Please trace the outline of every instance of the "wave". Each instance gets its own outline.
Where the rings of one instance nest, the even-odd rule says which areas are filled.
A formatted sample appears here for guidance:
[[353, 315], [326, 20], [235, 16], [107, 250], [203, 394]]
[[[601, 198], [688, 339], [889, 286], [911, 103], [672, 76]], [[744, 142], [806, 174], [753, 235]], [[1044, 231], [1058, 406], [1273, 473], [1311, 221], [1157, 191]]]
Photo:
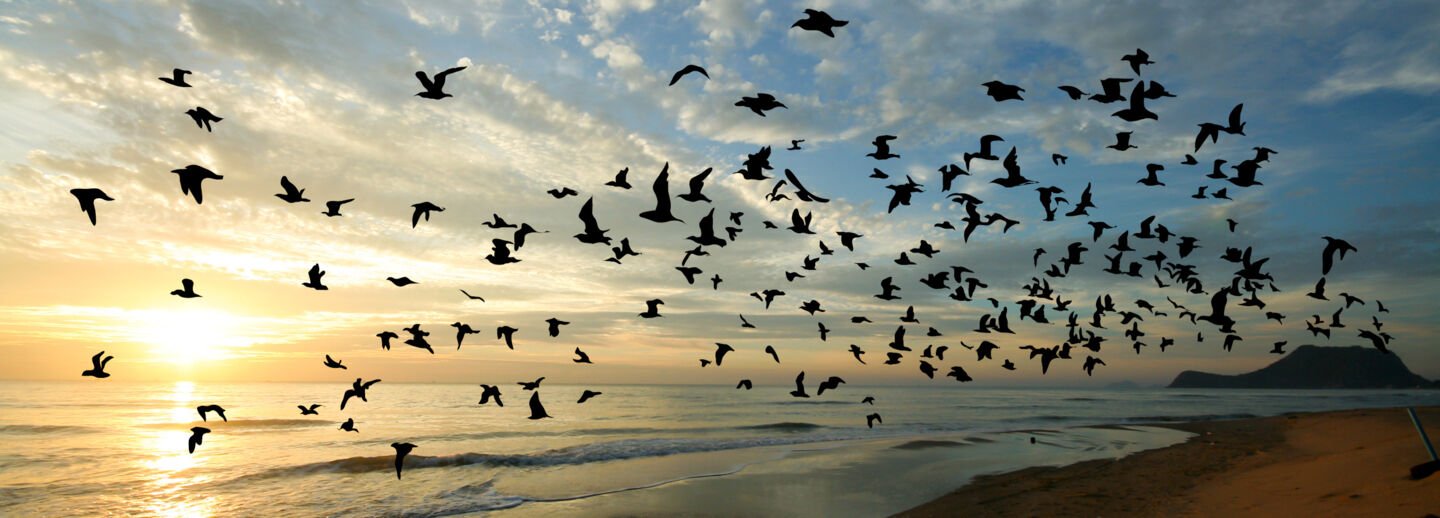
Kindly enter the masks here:
[[914, 440], [891, 447], [894, 449], [909, 450], [923, 449], [941, 447], [967, 446], [969, 444], [965, 442], [952, 441], [946, 440]]
[[1146, 416], [1137, 416], [1126, 418], [1125, 421], [1130, 422], [1174, 422], [1197, 421], [1210, 421], [1254, 418], [1258, 415], [1247, 413], [1233, 413], [1231, 414], [1212, 414], [1190, 415], [1168, 415]]
[[166, 429], [184, 425], [202, 425], [218, 429], [241, 429], [245, 430], [254, 429], [301, 428], [324, 426], [333, 424], [329, 420], [317, 419], [238, 419], [234, 421], [193, 421], [189, 423], [147, 423], [141, 426], [148, 428], [162, 428]]
[[0, 425], [0, 434], [41, 434], [64, 433], [77, 433], [96, 430], [96, 428], [85, 426], [61, 425], [32, 425], [18, 424], [16, 425]]
[[796, 399], [798, 400], [779, 401], [775, 401], [764, 403], [771, 405], [855, 405], [860, 403], [853, 401], [816, 400]]
[[800, 431], [819, 429], [825, 427], [822, 425], [803, 422], [781, 422], [768, 424], [741, 426], [734, 427], [740, 429], [763, 430]]
[[1109, 401], [1109, 399], [1103, 398], [1077, 397], [1071, 397], [1069, 398], [1064, 398], [1063, 401], [1086, 401], [1090, 402]]

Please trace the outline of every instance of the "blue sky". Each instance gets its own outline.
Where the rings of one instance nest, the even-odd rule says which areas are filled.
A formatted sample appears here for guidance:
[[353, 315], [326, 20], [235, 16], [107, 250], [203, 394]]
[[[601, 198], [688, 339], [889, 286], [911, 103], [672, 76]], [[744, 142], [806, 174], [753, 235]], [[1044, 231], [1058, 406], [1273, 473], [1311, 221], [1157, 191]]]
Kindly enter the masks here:
[[[1304, 333], [1303, 318], [1337, 308], [1302, 296], [1318, 279], [1322, 235], [1342, 237], [1360, 248], [1327, 276], [1329, 291], [1385, 301], [1393, 348], [1421, 375], [1440, 378], [1432, 300], [1440, 288], [1435, 162], [1440, 134], [1440, 7], [1427, 2], [1184, 2], [1145, 4], [1054, 2], [806, 2], [601, 0], [586, 2], [163, 2], [85, 5], [10, 3], [0, 10], [0, 197], [0, 276], [13, 289], [0, 296], [0, 346], [28, 367], [0, 370], [4, 377], [68, 377], [75, 361], [107, 346], [148, 378], [316, 379], [310, 361], [327, 352], [394, 369], [393, 379], [464, 381], [487, 369], [542, 374], [576, 345], [607, 361], [572, 375], [588, 381], [725, 382], [741, 376], [782, 382], [807, 365], [878, 383], [926, 382], [910, 363], [887, 370], [858, 365], [843, 350], [853, 342], [880, 356], [906, 304], [946, 335], [936, 345], [992, 339], [1023, 368], [1013, 373], [965, 360], [980, 384], [1099, 383], [1127, 379], [1161, 384], [1185, 367], [1235, 373], [1266, 364], [1271, 343], [1365, 344], [1354, 332], [1375, 314], [1372, 305], [1352, 308], [1330, 342]], [[1046, 248], [1040, 271], [1076, 239], [1090, 247], [1085, 268], [1053, 283], [1086, 320], [1096, 295], [1109, 292], [1128, 310], [1139, 297], [1161, 306], [1167, 294], [1191, 308], [1208, 307], [1208, 297], [1161, 291], [1151, 282], [1102, 274], [1104, 247], [1148, 216], [1203, 245], [1193, 257], [1208, 289], [1227, 283], [1233, 266], [1216, 259], [1227, 246], [1253, 247], [1282, 291], [1264, 298], [1287, 317], [1285, 326], [1242, 312], [1242, 346], [1224, 353], [1213, 328], [1164, 318], [1145, 321], [1152, 347], [1137, 355], [1113, 325], [1102, 357], [1111, 365], [1085, 380], [1076, 360], [1042, 378], [1015, 347], [1060, 343], [1064, 328], [1025, 323], [1012, 338], [969, 333], [990, 302], [958, 303], [917, 283], [920, 276], [964, 264], [1014, 316], [1034, 247]], [[993, 185], [1000, 163], [977, 161], [957, 187], [1021, 224], [1006, 234], [983, 228], [967, 243], [932, 223], [964, 215], [940, 194], [937, 169], [976, 149], [983, 134], [1000, 134], [997, 155], [1016, 147], [1023, 173], [1039, 183], [1010, 190]], [[484, 329], [510, 323], [528, 332], [534, 346], [505, 356], [485, 334], [466, 339], [482, 345], [439, 359], [375, 348], [374, 333], [422, 322], [442, 337], [456, 320]], [[1055, 87], [1067, 83], [1093, 93], [1102, 77], [1134, 77], [1120, 57], [1140, 47], [1152, 56], [1139, 79], [1160, 82], [1179, 97], [1149, 102], [1160, 120], [1127, 123], [1109, 115], [1123, 105], [1070, 100]], [[674, 269], [707, 206], [746, 213], [742, 237], [695, 264], [726, 279], [720, 290], [688, 286]], [[729, 172], [765, 144], [774, 148], [775, 175], [789, 168], [832, 203], [765, 202], [772, 182], [746, 182]], [[1252, 188], [1228, 187], [1234, 201], [1190, 199], [1209, 171], [1213, 159], [1245, 160], [1257, 145], [1277, 150]], [[674, 196], [695, 172], [714, 167], [706, 189], [714, 204], [674, 203], [683, 223], [653, 224], [634, 216], [654, 203], [648, 185], [667, 162]], [[1092, 246], [1085, 217], [1045, 223], [1034, 187], [1056, 185], [1073, 202], [1088, 182], [1095, 187], [1091, 219], [1118, 226]], [[645, 254], [618, 266], [603, 261], [609, 250], [573, 241], [579, 204], [593, 196], [599, 221]], [[545, 229], [504, 268], [482, 261], [496, 232], [479, 226], [492, 212]], [[183, 199], [167, 171], [195, 162], [227, 176], [208, 185], [204, 206]], [[837, 229], [865, 234], [854, 253], [839, 251], [793, 284], [783, 280], [821, 240], [837, 249]], [[868, 178], [873, 167], [926, 184], [914, 204], [885, 215], [888, 182]], [[1229, 135], [1193, 154], [1197, 123], [1220, 122], [1242, 102], [1247, 135]], [[416, 69], [432, 73], [459, 64], [442, 102], [417, 99]], [[851, 21], [832, 38], [790, 27], [808, 7]], [[67, 190], [99, 186], [118, 200], [100, 205], [100, 225], [90, 227]], [[792, 208], [815, 212], [817, 237], [761, 229], [759, 220], [786, 221]], [[739, 359], [729, 370], [695, 368], [717, 341], [736, 344]], [[315, 261], [329, 266], [333, 292], [315, 295], [295, 286]], [[772, 93], [789, 107], [758, 117], [732, 103], [757, 92]], [[307, 189], [315, 203], [284, 205], [273, 198], [283, 174]], [[1025, 101], [993, 102], [979, 84], [994, 79], [1025, 87]], [[889, 261], [924, 238], [943, 252], [911, 268]], [[198, 130], [182, 112], [198, 104], [225, 118], [211, 134]], [[419, 200], [448, 207], [415, 230], [404, 224]], [[896, 276], [905, 299], [887, 305], [871, 297], [883, 277]], [[180, 278], [194, 278], [205, 298], [183, 301], [165, 295]], [[895, 161], [865, 157], [878, 134], [894, 134]], [[660, 323], [630, 317], [657, 296], [671, 313]], [[789, 293], [768, 312], [746, 294], [777, 286]], [[319, 201], [352, 197], [346, 218], [321, 218]], [[190, 90], [154, 80], [176, 66], [194, 71]], [[1136, 185], [1148, 162], [1163, 164], [1163, 189]], [[577, 322], [556, 340], [540, 335], [549, 315]], [[623, 192], [602, 185], [627, 166], [635, 189]], [[671, 73], [692, 62], [709, 70], [666, 87]], [[794, 358], [777, 367], [757, 352], [769, 343]], [[1133, 151], [1108, 150], [1117, 131], [1134, 131]], [[794, 308], [812, 297], [831, 309], [818, 319]], [[422, 284], [401, 290], [383, 283], [391, 275], [410, 275]], [[564, 184], [582, 194], [557, 201], [543, 191]], [[487, 294], [484, 306], [457, 297], [461, 287]], [[836, 331], [827, 342], [817, 341], [817, 320]], [[1158, 335], [1177, 338], [1176, 348], [1158, 353]], [[852, 327], [851, 314], [866, 314], [877, 324]], [[1150, 241], [1125, 261], [1166, 247]], [[761, 327], [739, 330], [737, 312]], [[172, 328], [175, 318], [212, 325]], [[1179, 165], [1187, 152], [1202, 164]]]

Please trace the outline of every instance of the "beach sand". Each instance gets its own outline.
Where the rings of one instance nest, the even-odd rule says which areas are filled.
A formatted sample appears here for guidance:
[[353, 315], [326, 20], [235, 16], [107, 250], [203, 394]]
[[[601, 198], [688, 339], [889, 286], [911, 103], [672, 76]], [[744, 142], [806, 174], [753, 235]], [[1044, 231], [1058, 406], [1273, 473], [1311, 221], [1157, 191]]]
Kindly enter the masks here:
[[[1430, 460], [1404, 409], [1388, 408], [1300, 414], [1264, 418], [1164, 425], [1199, 434], [1181, 444], [1138, 453], [1116, 460], [1093, 460], [1062, 467], [1037, 467], [1009, 473], [983, 476], [947, 495], [897, 515], [905, 517], [948, 516], [1223, 516], [1227, 517], [1320, 516], [1358, 516], [1421, 517], [1440, 513], [1440, 473], [1418, 481], [1409, 479], [1409, 467]], [[1440, 406], [1416, 409], [1434, 442], [1440, 434]]]

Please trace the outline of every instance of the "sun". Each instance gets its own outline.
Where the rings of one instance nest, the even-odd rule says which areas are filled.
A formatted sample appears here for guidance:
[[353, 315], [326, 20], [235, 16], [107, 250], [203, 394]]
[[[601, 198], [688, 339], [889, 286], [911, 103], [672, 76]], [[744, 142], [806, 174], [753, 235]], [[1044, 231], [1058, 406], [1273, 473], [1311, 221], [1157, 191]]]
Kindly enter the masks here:
[[243, 329], [240, 319], [226, 312], [213, 310], [147, 310], [138, 314], [135, 341], [152, 346], [163, 361], [183, 365], [189, 365], [202, 361], [220, 360], [229, 357], [232, 349], [250, 345], [245, 338], [236, 334]]

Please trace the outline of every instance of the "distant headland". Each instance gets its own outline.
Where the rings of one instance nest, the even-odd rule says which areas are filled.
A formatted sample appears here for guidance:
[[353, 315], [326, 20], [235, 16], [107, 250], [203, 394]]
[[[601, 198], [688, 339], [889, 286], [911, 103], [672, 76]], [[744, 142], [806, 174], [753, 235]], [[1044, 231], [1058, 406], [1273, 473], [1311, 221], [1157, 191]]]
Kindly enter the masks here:
[[1239, 375], [1225, 375], [1186, 370], [1180, 373], [1166, 388], [1326, 389], [1403, 388], [1440, 388], [1440, 382], [1432, 382], [1411, 372], [1397, 354], [1385, 354], [1373, 348], [1360, 346], [1340, 347], [1320, 347], [1312, 345], [1302, 345], [1286, 356], [1259, 370]]

